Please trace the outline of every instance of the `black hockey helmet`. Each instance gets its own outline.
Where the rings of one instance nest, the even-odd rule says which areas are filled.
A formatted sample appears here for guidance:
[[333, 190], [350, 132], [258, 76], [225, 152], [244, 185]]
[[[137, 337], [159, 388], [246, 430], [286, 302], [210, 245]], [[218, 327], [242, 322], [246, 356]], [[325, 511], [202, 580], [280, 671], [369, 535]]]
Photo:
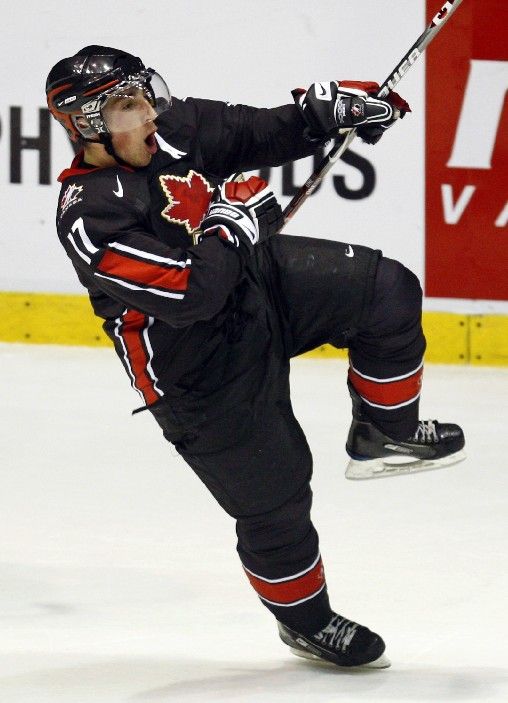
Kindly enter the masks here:
[[[110, 98], [119, 96], [129, 98], [133, 89], [140, 89], [155, 111], [157, 115], [169, 108], [171, 101], [171, 95], [164, 80], [152, 68], [146, 68], [140, 58], [123, 51], [109, 47], [92, 45], [83, 48], [73, 56], [61, 60], [51, 69], [46, 82], [46, 93], [48, 106], [51, 113], [66, 129], [72, 141], [77, 141], [80, 137], [89, 140], [98, 134], [101, 142], [107, 144], [111, 139], [110, 135], [113, 130], [102, 110]], [[84, 115], [86, 121], [76, 119]]]

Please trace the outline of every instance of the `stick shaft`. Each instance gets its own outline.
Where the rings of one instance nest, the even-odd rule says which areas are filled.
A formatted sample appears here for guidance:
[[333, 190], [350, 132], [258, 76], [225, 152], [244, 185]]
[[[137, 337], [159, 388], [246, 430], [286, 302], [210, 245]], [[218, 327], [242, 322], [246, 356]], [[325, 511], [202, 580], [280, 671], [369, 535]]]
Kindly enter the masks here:
[[428, 45], [436, 36], [463, 0], [447, 0], [438, 13], [433, 18], [428, 26], [415, 42], [381, 86], [377, 97], [382, 98], [386, 96], [400, 81], [402, 77], [415, 62], [423, 52]]
[[[438, 33], [463, 0], [447, 0], [441, 8], [432, 19], [429, 25], [414, 43], [380, 87], [377, 97], [384, 98], [399, 83], [402, 77], [409, 70], [425, 49]], [[346, 137], [339, 143], [335, 145], [323, 159], [309, 178], [292, 199], [283, 212], [285, 224], [291, 219], [307, 198], [316, 188], [335, 163], [351, 144], [357, 132], [353, 129], [349, 131]]]

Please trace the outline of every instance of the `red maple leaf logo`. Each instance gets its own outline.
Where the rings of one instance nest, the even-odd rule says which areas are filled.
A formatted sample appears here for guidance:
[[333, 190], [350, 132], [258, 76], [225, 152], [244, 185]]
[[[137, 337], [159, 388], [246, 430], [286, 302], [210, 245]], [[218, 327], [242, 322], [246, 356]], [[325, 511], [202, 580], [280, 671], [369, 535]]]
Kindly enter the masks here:
[[162, 188], [168, 199], [169, 204], [161, 213], [162, 217], [172, 223], [184, 225], [189, 235], [197, 231], [209, 206], [213, 188], [203, 176], [190, 169], [186, 177], [163, 175], [159, 177]]

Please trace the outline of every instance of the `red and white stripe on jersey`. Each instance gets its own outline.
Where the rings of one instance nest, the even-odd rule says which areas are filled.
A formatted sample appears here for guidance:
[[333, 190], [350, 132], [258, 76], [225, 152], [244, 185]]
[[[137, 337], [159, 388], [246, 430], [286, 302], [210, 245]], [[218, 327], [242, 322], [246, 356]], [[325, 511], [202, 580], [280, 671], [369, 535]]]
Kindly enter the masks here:
[[[160, 296], [178, 299], [182, 299], [188, 287], [188, 281], [190, 274], [191, 260], [178, 261], [147, 251], [128, 246], [117, 242], [110, 242], [98, 264], [94, 275], [111, 281], [121, 286], [135, 290], [142, 290]], [[74, 223], [67, 237], [74, 250], [90, 266], [92, 262], [91, 257], [97, 254], [100, 250], [91, 241], [86, 232], [82, 218], [78, 218]]]
[[112, 242], [98, 264], [96, 275], [116, 282], [127, 287], [143, 290], [166, 297], [183, 298], [184, 293], [187, 289], [190, 272], [190, 258], [186, 261], [177, 261]]
[[389, 410], [405, 406], [415, 401], [420, 396], [423, 371], [423, 361], [416, 369], [406, 374], [394, 377], [382, 379], [368, 376], [360, 372], [350, 364], [348, 375], [349, 380], [356, 391], [368, 405]]
[[319, 554], [312, 565], [303, 571], [287, 577], [276, 579], [267, 579], [255, 574], [244, 566], [244, 569], [251, 584], [261, 599], [273, 605], [285, 607], [295, 606], [314, 597], [324, 589], [326, 585], [323, 564]]
[[146, 405], [151, 405], [165, 393], [157, 386], [158, 380], [153, 371], [152, 365], [153, 351], [149, 337], [149, 330], [155, 319], [132, 309], [126, 309], [121, 317], [116, 320], [115, 334], [123, 350], [123, 359], [134, 389], [137, 390]]

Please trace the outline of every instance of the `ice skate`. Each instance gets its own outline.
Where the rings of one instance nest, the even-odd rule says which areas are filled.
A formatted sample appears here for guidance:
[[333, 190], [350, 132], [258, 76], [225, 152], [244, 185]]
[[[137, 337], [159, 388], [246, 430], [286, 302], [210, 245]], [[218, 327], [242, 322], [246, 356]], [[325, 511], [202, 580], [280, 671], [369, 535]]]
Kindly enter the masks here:
[[278, 621], [278, 629], [281, 640], [289, 647], [291, 652], [297, 656], [346, 668], [358, 667], [367, 668], [386, 668], [390, 666], [390, 662], [384, 653], [385, 645], [381, 637], [362, 626], [335, 613], [327, 626], [312, 636], [304, 636], [292, 630]]
[[353, 418], [346, 445], [346, 450], [350, 458], [345, 474], [348, 479], [359, 480], [413, 473], [446, 467], [462, 461], [465, 457], [463, 450], [465, 442], [461, 428], [457, 424], [441, 423], [435, 420], [420, 420], [414, 434], [403, 441], [392, 439], [377, 428], [361, 411], [360, 398], [350, 385], [350, 391], [353, 402]]

